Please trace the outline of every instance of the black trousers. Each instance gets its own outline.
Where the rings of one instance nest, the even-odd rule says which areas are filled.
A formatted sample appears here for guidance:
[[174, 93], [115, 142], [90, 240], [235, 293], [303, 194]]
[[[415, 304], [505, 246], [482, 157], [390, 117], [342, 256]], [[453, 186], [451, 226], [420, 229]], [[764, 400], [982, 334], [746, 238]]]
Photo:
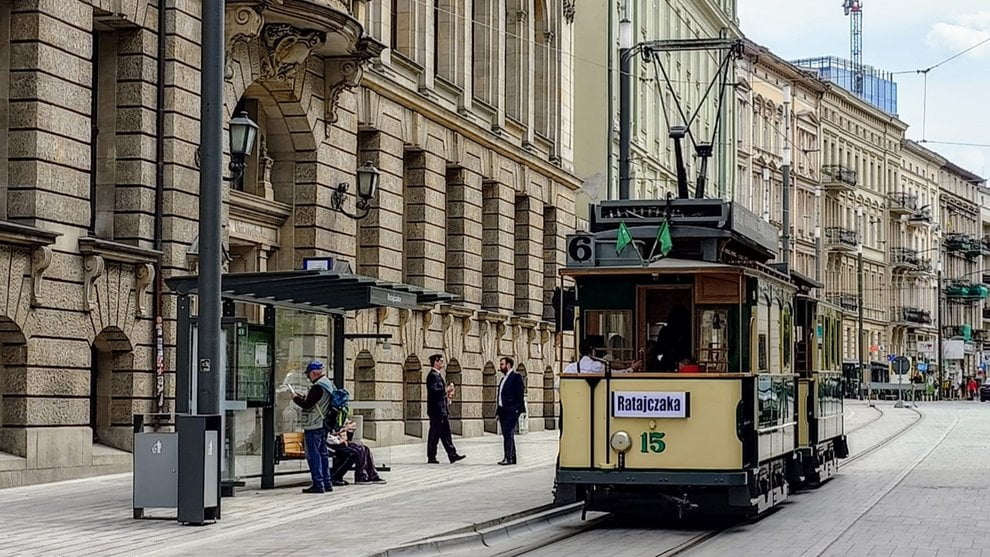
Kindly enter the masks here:
[[513, 413], [499, 414], [499, 421], [503, 438], [503, 443], [504, 459], [511, 462], [516, 462], [516, 451], [514, 439], [515, 430], [518, 424], [519, 414]]
[[430, 424], [428, 434], [428, 439], [427, 452], [428, 460], [436, 460], [438, 442], [442, 443], [445, 451], [450, 459], [457, 454], [452, 439], [452, 435], [448, 416], [430, 416]]

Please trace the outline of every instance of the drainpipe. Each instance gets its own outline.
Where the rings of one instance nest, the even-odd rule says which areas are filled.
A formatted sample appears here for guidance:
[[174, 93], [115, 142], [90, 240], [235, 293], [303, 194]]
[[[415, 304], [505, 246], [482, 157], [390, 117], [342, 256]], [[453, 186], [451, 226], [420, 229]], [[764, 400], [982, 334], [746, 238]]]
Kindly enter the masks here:
[[[154, 223], [154, 249], [160, 252], [163, 246], [164, 143], [164, 111], [165, 93], [164, 89], [165, 69], [165, 20], [165, 0], [158, 0], [157, 55], [156, 128], [155, 161], [156, 165]], [[155, 411], [162, 414], [166, 411], [164, 375], [163, 295], [162, 255], [159, 255], [155, 270], [152, 332], [155, 343], [152, 364], [156, 374], [156, 384]]]

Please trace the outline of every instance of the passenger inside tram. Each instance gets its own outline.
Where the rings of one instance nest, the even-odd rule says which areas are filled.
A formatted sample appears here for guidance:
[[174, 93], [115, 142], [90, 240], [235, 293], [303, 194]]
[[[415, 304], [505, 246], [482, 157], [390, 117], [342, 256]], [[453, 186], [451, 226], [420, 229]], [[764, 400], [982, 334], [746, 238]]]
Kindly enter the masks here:
[[668, 315], [665, 326], [659, 332], [655, 342], [657, 347], [659, 362], [657, 366], [657, 371], [664, 372], [674, 372], [678, 370], [679, 363], [683, 360], [692, 358], [692, 322], [689, 308], [679, 304], [672, 307]]

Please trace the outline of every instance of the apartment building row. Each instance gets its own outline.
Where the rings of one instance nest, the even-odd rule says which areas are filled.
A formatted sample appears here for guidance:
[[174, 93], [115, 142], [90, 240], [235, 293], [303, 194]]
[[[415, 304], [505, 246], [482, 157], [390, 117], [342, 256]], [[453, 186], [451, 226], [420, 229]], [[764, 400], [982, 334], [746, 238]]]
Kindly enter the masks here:
[[[792, 144], [792, 258], [795, 269], [825, 284], [821, 296], [845, 310], [842, 330], [844, 366], [850, 386], [897, 381], [889, 372], [890, 357], [909, 356], [917, 369], [936, 371], [938, 326], [951, 349], [943, 353], [945, 380], [983, 373], [980, 358], [983, 340], [990, 341], [983, 322], [990, 314], [985, 308], [984, 258], [990, 248], [986, 180], [907, 137], [908, 124], [835, 85], [818, 79], [815, 74], [787, 62], [761, 46], [746, 41], [745, 53], [737, 68], [738, 187], [733, 198], [780, 228], [783, 142]], [[784, 86], [791, 87], [791, 127], [783, 129]], [[862, 307], [862, 355], [858, 340], [860, 303]]]

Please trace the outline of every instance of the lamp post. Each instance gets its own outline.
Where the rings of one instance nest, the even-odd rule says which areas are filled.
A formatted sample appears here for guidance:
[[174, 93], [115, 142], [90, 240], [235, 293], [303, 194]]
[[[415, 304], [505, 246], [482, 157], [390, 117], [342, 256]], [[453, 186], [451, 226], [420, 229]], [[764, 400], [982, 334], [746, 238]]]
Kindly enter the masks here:
[[231, 160], [229, 167], [232, 173], [230, 180], [237, 181], [243, 173], [246, 166], [245, 160], [252, 152], [258, 129], [258, 125], [250, 119], [246, 111], [241, 111], [229, 122], [229, 129]]
[[[864, 344], [863, 333], [864, 305], [863, 244], [863, 210], [861, 206], [857, 208], [857, 216], [859, 223], [857, 238], [857, 305], [858, 313], [857, 324], [858, 352], [859, 366], [861, 377], [864, 371]], [[867, 379], [867, 396], [869, 406], [875, 406], [872, 397], [872, 371], [871, 369]]]
[[343, 208], [344, 201], [350, 186], [346, 183], [339, 183], [336, 189], [331, 195], [331, 208], [354, 220], [364, 219], [369, 214], [371, 207], [371, 201], [376, 194], [380, 178], [380, 171], [368, 160], [366, 163], [357, 169], [357, 199], [355, 205], [360, 213], [352, 214]]

